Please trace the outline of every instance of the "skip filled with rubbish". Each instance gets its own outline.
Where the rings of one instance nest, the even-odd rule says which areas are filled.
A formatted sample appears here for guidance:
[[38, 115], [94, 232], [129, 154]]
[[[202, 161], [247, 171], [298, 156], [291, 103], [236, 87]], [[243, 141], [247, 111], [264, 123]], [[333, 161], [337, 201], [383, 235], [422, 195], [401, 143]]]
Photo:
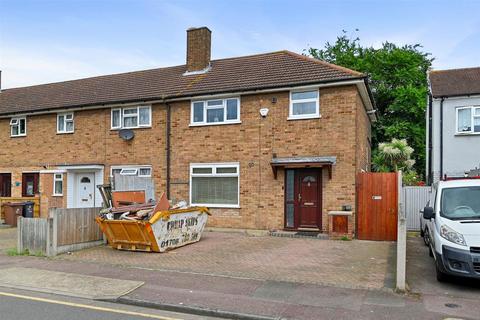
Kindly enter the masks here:
[[209, 214], [207, 207], [189, 207], [185, 201], [181, 201], [172, 206], [163, 193], [158, 202], [152, 201], [139, 203], [135, 201], [145, 201], [140, 192], [134, 191], [123, 192], [118, 195], [114, 192], [104, 190], [99, 186], [104, 202], [112, 205], [102, 210], [96, 220], [107, 239], [110, 246], [115, 249], [122, 250], [154, 252], [163, 252], [192, 243], [199, 241], [204, 230]]

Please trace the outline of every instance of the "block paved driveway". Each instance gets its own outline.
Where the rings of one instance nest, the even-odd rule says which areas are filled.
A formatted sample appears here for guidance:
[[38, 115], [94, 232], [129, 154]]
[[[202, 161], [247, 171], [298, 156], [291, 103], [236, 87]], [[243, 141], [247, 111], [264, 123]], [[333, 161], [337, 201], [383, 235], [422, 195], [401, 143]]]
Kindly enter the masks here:
[[91, 262], [129, 267], [182, 272], [250, 279], [283, 281], [337, 286], [347, 288], [373, 288], [393, 287], [394, 257], [395, 248], [393, 242], [342, 241], [272, 237], [268, 236], [255, 237], [237, 233], [205, 232], [200, 242], [196, 243], [164, 253], [149, 253], [120, 251], [103, 246], [59, 256], [55, 259]]

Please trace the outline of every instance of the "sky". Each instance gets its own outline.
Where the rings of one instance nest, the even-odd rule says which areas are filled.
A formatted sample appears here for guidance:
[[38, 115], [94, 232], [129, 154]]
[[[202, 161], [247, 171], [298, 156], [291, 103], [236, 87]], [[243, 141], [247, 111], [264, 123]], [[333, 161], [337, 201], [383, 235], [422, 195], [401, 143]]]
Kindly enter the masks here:
[[480, 0], [397, 1], [351, 0], [347, 1], [259, 0], [206, 0], [198, 1], [180, 0], [174, 1], [152, 0], [0, 0], [0, 69], [2, 73], [2, 88], [26, 86], [93, 76], [185, 64], [186, 30], [190, 27], [208, 26], [212, 31], [212, 59], [240, 56], [286, 49], [300, 53], [310, 47], [322, 48], [326, 42], [334, 42], [344, 29], [352, 37], [359, 37], [362, 45], [379, 47], [385, 40], [400, 45], [418, 43], [435, 58], [433, 69], [444, 69], [480, 66]]

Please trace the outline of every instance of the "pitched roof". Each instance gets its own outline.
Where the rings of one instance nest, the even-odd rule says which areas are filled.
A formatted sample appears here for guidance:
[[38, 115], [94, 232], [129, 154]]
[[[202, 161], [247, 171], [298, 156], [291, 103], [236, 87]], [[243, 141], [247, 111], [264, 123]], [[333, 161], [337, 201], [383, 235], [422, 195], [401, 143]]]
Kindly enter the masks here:
[[453, 69], [447, 70], [438, 70], [429, 72], [429, 79], [431, 88], [431, 92], [434, 97], [460, 96], [467, 95], [480, 94], [480, 67], [476, 67], [474, 68]]
[[61, 108], [78, 107], [128, 102], [143, 101], [193, 96], [197, 95], [274, 88], [278, 87], [363, 78], [364, 74], [342, 67], [287, 51], [279, 51], [270, 53], [216, 60], [211, 60], [211, 68], [208, 72], [201, 74], [184, 75], [187, 69], [185, 65], [95, 77], [55, 83], [2, 90], [0, 94], [0, 115], [5, 114], [51, 110]]

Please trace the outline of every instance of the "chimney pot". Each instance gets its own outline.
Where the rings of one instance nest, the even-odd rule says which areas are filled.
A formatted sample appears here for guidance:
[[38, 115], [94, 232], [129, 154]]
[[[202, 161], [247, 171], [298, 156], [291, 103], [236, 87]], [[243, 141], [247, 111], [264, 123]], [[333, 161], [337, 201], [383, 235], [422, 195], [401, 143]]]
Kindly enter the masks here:
[[200, 27], [198, 28], [189, 28], [187, 31], [187, 72], [195, 72], [202, 71], [206, 69], [210, 66], [211, 52], [211, 31], [206, 27]]

